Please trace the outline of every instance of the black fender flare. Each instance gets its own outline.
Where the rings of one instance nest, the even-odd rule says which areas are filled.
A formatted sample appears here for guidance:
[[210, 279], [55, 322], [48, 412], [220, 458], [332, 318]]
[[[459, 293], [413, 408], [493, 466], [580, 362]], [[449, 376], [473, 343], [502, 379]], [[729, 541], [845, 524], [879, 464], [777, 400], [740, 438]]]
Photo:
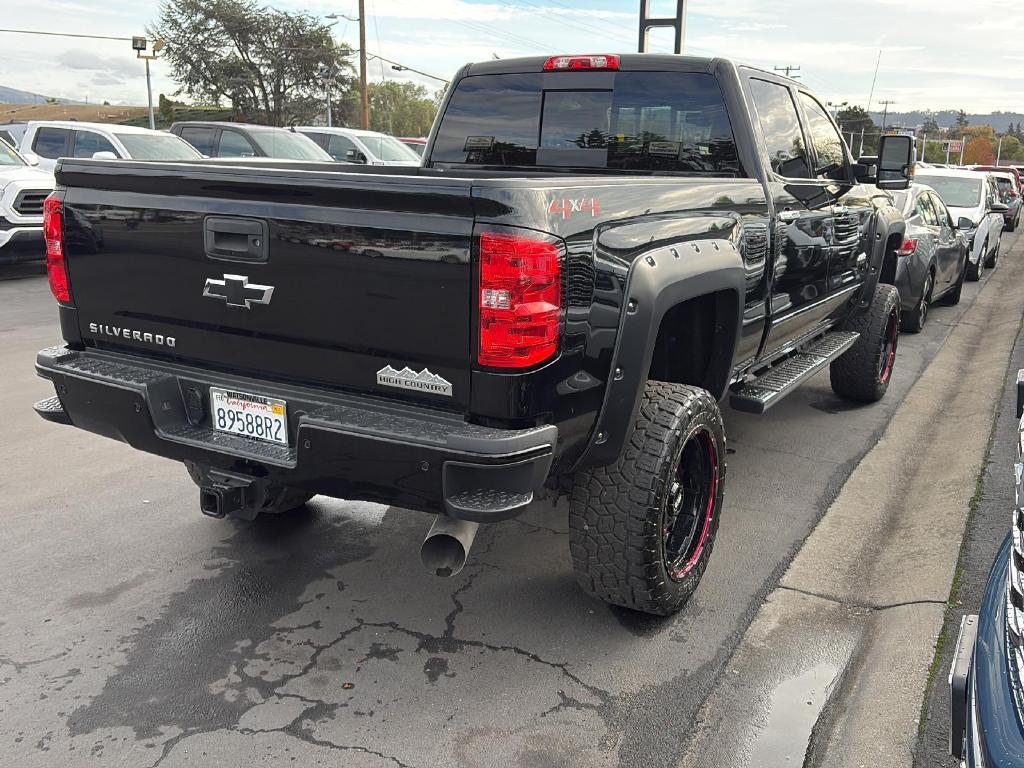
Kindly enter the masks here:
[[726, 320], [719, 319], [715, 332], [718, 342], [713, 350], [706, 387], [717, 400], [726, 394], [742, 326], [746, 278], [743, 259], [733, 242], [726, 239], [701, 239], [657, 248], [639, 256], [629, 268], [616, 342], [603, 404], [593, 427], [587, 448], [573, 469], [610, 464], [617, 459], [632, 429], [650, 367], [659, 330], [665, 314], [673, 307], [688, 300], [712, 294], [724, 294], [733, 297]]
[[879, 208], [874, 215], [874, 225], [870, 243], [871, 251], [869, 255], [869, 269], [860, 298], [859, 305], [860, 310], [866, 309], [870, 304], [874, 295], [875, 289], [882, 276], [885, 265], [886, 249], [889, 241], [893, 235], [898, 234], [902, 237], [906, 231], [906, 222], [902, 215], [896, 208], [889, 204]]

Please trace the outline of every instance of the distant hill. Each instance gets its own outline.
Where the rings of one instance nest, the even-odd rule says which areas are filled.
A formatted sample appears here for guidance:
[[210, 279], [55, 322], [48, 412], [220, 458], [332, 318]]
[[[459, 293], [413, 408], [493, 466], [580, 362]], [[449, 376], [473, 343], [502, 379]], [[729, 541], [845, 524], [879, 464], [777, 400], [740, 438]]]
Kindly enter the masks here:
[[[889, 112], [886, 118], [887, 126], [903, 126], [909, 128], [915, 128], [921, 125], [930, 118], [934, 119], [941, 128], [951, 128], [955, 123], [958, 110], [945, 110], [936, 112], [915, 111], [907, 112]], [[968, 114], [969, 125], [991, 125], [995, 131], [1001, 133], [1006, 131], [1011, 123], [1024, 122], [1024, 113], [998, 111], [990, 114]], [[872, 111], [871, 116], [878, 125], [882, 124], [883, 113]]]
[[[47, 103], [48, 97], [43, 95], [3, 86], [0, 86], [0, 103], [13, 104], [42, 104]], [[66, 99], [56, 99], [56, 103], [71, 104], [81, 103], [83, 102]]]

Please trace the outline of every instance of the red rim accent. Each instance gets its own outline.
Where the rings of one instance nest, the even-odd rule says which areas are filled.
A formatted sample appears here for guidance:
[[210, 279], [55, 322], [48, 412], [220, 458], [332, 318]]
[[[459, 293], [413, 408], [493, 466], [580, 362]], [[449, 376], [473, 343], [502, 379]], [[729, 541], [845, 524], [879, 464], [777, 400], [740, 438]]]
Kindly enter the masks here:
[[883, 352], [885, 356], [880, 372], [879, 379], [880, 383], [884, 383], [888, 381], [892, 371], [898, 342], [898, 320], [897, 311], [895, 308], [890, 315], [887, 325], [886, 332], [886, 343]]
[[699, 560], [703, 551], [710, 529], [714, 511], [719, 481], [718, 461], [713, 439], [708, 432], [703, 430], [694, 437], [699, 437], [707, 451], [710, 471], [710, 476], [708, 484], [708, 495], [703, 516], [703, 522], [700, 534], [692, 553], [686, 562], [680, 567], [669, 572], [670, 577], [676, 580], [683, 578], [692, 570]]

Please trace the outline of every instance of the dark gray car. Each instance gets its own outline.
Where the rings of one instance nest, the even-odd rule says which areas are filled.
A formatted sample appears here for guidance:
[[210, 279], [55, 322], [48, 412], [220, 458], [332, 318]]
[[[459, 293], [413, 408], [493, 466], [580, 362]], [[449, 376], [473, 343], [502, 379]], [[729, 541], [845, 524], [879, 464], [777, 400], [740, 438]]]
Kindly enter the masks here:
[[930, 304], [942, 299], [949, 304], [958, 304], [966, 273], [967, 241], [958, 228], [946, 206], [930, 186], [914, 183], [908, 190], [894, 193], [895, 206], [902, 210], [907, 223], [907, 230], [899, 250], [895, 285], [900, 295], [902, 314], [902, 330], [919, 332], [926, 321]]

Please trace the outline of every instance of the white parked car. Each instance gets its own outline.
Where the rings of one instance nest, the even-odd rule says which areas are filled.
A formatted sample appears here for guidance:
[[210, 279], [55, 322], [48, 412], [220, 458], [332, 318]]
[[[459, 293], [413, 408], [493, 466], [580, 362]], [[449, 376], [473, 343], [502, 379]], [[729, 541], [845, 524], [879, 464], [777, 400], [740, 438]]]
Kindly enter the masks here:
[[54, 188], [54, 179], [51, 173], [32, 167], [9, 145], [0, 139], [0, 263], [27, 260], [43, 259], [45, 255], [42, 232], [43, 201]]
[[376, 132], [337, 127], [297, 126], [296, 130], [310, 138], [333, 157], [337, 161], [383, 166], [420, 166], [421, 157], [394, 137]]
[[995, 268], [1001, 244], [1001, 239], [1004, 223], [1004, 214], [1009, 208], [1000, 201], [996, 182], [990, 173], [969, 170], [932, 168], [917, 172], [914, 179], [916, 183], [930, 185], [946, 205], [961, 231], [967, 236], [970, 244], [967, 275], [968, 279], [978, 280], [985, 268]]
[[201, 154], [185, 141], [168, 133], [130, 126], [72, 121], [30, 121], [21, 140], [19, 151], [30, 162], [38, 161], [38, 166], [51, 171], [60, 157], [177, 161], [201, 159]]

